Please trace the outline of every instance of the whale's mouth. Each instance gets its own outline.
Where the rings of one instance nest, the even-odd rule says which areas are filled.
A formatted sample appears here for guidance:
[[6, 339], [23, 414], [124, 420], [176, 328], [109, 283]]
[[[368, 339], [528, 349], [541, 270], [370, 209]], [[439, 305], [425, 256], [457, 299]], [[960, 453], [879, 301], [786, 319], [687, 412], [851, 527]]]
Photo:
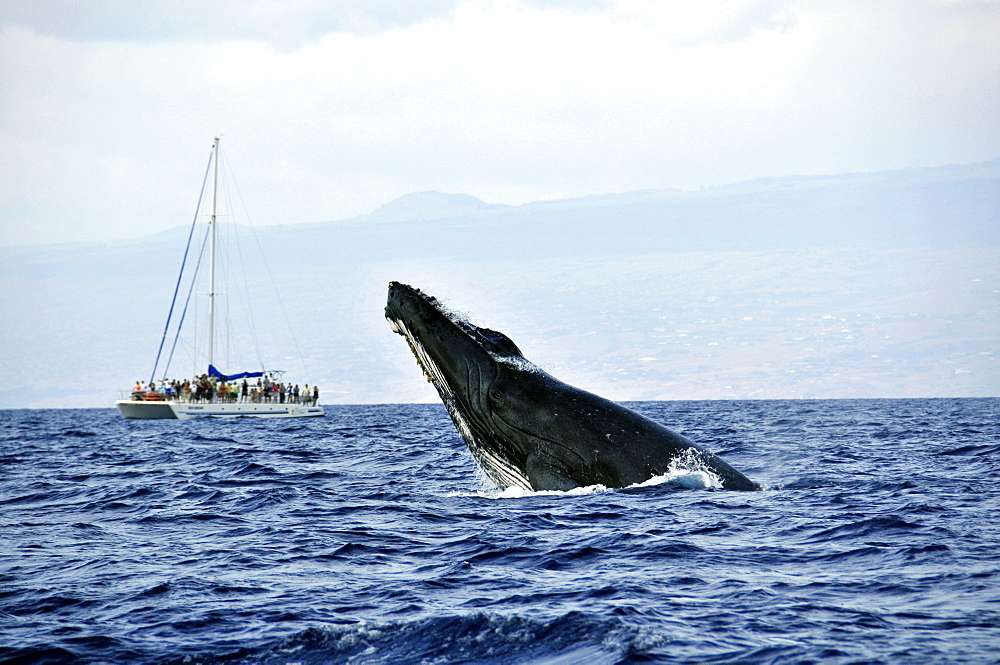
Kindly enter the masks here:
[[385, 315], [392, 331], [403, 336], [428, 382], [432, 383], [446, 402], [455, 398], [455, 387], [451, 385], [448, 375], [434, 358], [425, 343], [425, 339], [431, 336], [429, 325], [446, 326], [456, 326], [454, 320], [444, 312], [434, 299], [418, 290], [393, 281], [389, 286], [389, 296], [385, 310]]
[[454, 389], [448, 380], [446, 375], [430, 354], [418, 335], [409, 328], [405, 320], [398, 318], [389, 318], [390, 327], [394, 332], [403, 336], [428, 382], [432, 383], [445, 400], [445, 393], [450, 399], [454, 399]]

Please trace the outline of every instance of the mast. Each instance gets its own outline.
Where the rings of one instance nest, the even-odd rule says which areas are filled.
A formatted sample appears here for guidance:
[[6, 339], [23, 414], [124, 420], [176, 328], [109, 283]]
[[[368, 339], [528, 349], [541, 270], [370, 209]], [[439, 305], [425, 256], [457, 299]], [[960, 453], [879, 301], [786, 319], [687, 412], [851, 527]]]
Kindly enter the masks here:
[[215, 274], [216, 252], [216, 227], [219, 159], [219, 143], [220, 139], [216, 137], [213, 144], [214, 164], [212, 210], [210, 220], [210, 233], [211, 237], [210, 246], [209, 284], [208, 299], [208, 362], [209, 366], [213, 365], [214, 323]]

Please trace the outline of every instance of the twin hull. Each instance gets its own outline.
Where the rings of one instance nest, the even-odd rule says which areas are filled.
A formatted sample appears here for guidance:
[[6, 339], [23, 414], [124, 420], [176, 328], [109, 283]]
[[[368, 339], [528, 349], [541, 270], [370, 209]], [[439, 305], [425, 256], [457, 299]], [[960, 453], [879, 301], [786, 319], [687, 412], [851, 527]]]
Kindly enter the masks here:
[[278, 418], [324, 416], [323, 406], [311, 406], [300, 404], [212, 403], [196, 403], [168, 401], [120, 400], [115, 403], [121, 415], [127, 419], [188, 419], [210, 417], [261, 417]]

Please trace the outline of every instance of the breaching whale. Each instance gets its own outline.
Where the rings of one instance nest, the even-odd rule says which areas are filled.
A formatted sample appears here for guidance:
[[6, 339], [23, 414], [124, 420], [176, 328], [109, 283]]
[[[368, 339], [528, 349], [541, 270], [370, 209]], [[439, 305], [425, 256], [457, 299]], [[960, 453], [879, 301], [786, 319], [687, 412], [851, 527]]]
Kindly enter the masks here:
[[610, 488], [627, 487], [667, 473], [680, 457], [687, 455], [718, 477], [724, 489], [755, 490], [758, 486], [722, 459], [671, 429], [618, 404], [560, 381], [526, 360], [514, 342], [502, 333], [477, 326], [451, 312], [436, 299], [409, 285], [393, 282], [389, 286], [385, 314], [393, 331], [404, 336], [429, 381], [434, 385], [474, 458], [489, 478], [501, 488], [517, 487], [529, 490], [562, 490], [600, 484]]

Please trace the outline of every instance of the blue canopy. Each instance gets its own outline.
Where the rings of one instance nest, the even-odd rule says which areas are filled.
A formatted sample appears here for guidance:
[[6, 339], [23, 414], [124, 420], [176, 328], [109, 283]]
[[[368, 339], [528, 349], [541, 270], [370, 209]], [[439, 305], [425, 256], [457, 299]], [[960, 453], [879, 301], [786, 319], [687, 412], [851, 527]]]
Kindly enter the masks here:
[[231, 381], [246, 378], [254, 378], [263, 376], [265, 372], [244, 372], [231, 375], [226, 375], [220, 372], [215, 366], [210, 364], [208, 370], [208, 374], [210, 377], [217, 378], [227, 381]]

